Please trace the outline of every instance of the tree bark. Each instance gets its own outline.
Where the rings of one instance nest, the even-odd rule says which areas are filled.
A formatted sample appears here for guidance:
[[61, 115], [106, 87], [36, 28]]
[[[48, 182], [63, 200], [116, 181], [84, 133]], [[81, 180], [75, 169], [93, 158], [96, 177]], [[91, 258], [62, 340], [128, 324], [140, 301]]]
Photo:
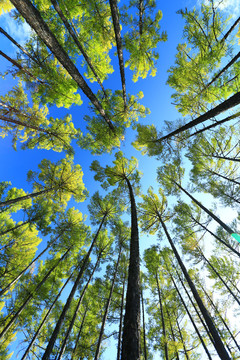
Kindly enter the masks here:
[[164, 222], [163, 222], [161, 217], [159, 213], [159, 219], [173, 251], [182, 270], [190, 288], [196, 301], [205, 320], [214, 341], [214, 345], [217, 352], [219, 356], [222, 360], [230, 360], [230, 358], [220, 337], [217, 330], [209, 313], [203, 303], [198, 293], [196, 288], [189, 275], [186, 268], [182, 261], [172, 240]]
[[214, 108], [201, 115], [195, 119], [177, 129], [170, 133], [154, 141], [155, 142], [160, 142], [167, 139], [171, 138], [171, 137], [191, 128], [212, 118], [227, 110], [231, 109], [231, 108], [240, 104], [240, 92], [237, 92], [237, 93], [221, 103]]
[[122, 349], [121, 360], [140, 360], [140, 267], [139, 244], [138, 226], [136, 206], [132, 187], [128, 179], [129, 178], [125, 178], [129, 191], [131, 206], [131, 230], [130, 251], [130, 255], [127, 290], [125, 311], [124, 322], [123, 334], [122, 339]]
[[22, 356], [21, 360], [25, 360], [31, 348], [40, 332], [42, 328], [46, 322], [53, 308], [60, 296], [61, 296], [62, 292], [70, 280], [72, 276], [72, 274], [71, 274], [63, 286], [53, 302], [50, 307], [43, 319], [40, 325], [34, 335], [23, 356]]
[[48, 26], [42, 18], [40, 13], [32, 4], [29, 0], [11, 0], [12, 3], [36, 33], [66, 70], [73, 79], [92, 103], [99, 112], [104, 119], [111, 131], [115, 132], [114, 126], [107, 116], [104, 109], [102, 107], [97, 98], [89, 87], [76, 67], [69, 57], [66, 51], [62, 47], [55, 36], [50, 30]]
[[123, 54], [122, 43], [121, 34], [118, 11], [117, 0], [109, 0], [111, 11], [112, 19], [114, 27], [115, 36], [117, 48], [119, 64], [122, 86], [123, 94], [124, 106], [125, 110], [127, 108], [126, 87], [125, 75], [124, 66]]
[[61, 328], [64, 321], [67, 313], [69, 309], [74, 296], [79, 284], [88, 262], [90, 255], [97, 240], [100, 231], [102, 227], [106, 217], [106, 213], [103, 217], [96, 234], [88, 251], [88, 252], [85, 257], [83, 263], [76, 279], [69, 295], [63, 309], [61, 314], [58, 320], [54, 330], [48, 344], [46, 349], [43, 355], [42, 360], [49, 360], [53, 348], [56, 340]]
[[80, 338], [82, 330], [86, 316], [88, 310], [87, 306], [86, 308], [83, 315], [79, 331], [76, 339], [74, 348], [72, 353], [71, 360], [75, 359], [74, 358], [75, 353], [77, 348], [78, 342]]
[[[22, 305], [17, 311], [12, 318], [7, 324], [4, 328], [0, 334], [0, 338], [2, 338], [7, 332], [13, 324], [18, 317], [26, 307], [29, 302], [34, 296], [33, 294], [29, 294], [28, 296]], [[58, 266], [60, 262], [62, 262], [69, 252], [71, 248], [69, 248], [64, 254], [56, 263], [47, 273], [38, 285], [35, 287], [34, 292], [37, 292], [40, 288], [45, 282], [53, 271]]]
[[121, 300], [120, 316], [119, 329], [118, 339], [117, 356], [117, 360], [120, 360], [121, 348], [122, 333], [123, 321], [123, 317], [124, 301], [125, 289], [126, 273], [125, 274], [123, 282], [123, 286]]
[[88, 56], [71, 27], [67, 19], [63, 13], [57, 1], [58, 0], [51, 0], [52, 3], [55, 9], [65, 26], [68, 31], [72, 37], [75, 43], [82, 54], [87, 64], [93, 73], [95, 77], [103, 92], [106, 99], [108, 98], [107, 94], [99, 77], [92, 64], [91, 60]]
[[100, 349], [103, 336], [106, 322], [111, 301], [115, 283], [118, 269], [119, 264], [120, 260], [121, 252], [121, 244], [120, 246], [119, 253], [116, 265], [114, 274], [110, 291], [105, 309], [104, 315], [98, 339], [97, 347], [96, 350], [94, 360], [98, 360], [98, 359], [100, 355]]
[[145, 322], [144, 306], [143, 295], [143, 291], [141, 287], [141, 297], [142, 313], [142, 319], [143, 335], [143, 342], [144, 352], [143, 350], [144, 356], [144, 360], [147, 360], [147, 350], [146, 339]]

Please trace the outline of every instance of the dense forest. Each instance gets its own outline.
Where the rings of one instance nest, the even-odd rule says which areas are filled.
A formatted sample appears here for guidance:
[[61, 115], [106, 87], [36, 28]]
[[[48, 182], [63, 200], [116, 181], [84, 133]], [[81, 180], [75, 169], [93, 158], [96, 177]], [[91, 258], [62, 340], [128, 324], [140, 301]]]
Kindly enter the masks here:
[[[86, 359], [125, 360], [191, 360], [240, 359], [240, 291], [239, 284], [240, 230], [238, 226], [240, 198], [240, 145], [239, 141], [240, 91], [240, 17], [232, 11], [231, 16], [225, 11], [227, 0], [192, 1], [192, 5], [177, 12], [183, 31], [175, 36], [179, 40], [172, 63], [168, 63], [166, 88], [171, 89], [171, 101], [166, 103], [156, 89], [147, 85], [150, 78], [161, 84], [159, 73], [173, 23], [168, 19], [169, 29], [162, 26], [164, 13], [158, 0], [0, 0], [0, 19], [7, 14], [16, 27], [26, 30], [24, 42], [14, 38], [1, 21], [0, 31], [1, 44], [1, 83], [3, 87], [0, 98], [0, 134], [2, 143], [12, 148], [7, 159], [13, 175], [11, 180], [3, 170], [0, 180], [0, 359], [82, 360]], [[170, 107], [174, 108], [175, 118], [162, 116]], [[158, 119], [151, 115], [152, 106], [158, 106]]]

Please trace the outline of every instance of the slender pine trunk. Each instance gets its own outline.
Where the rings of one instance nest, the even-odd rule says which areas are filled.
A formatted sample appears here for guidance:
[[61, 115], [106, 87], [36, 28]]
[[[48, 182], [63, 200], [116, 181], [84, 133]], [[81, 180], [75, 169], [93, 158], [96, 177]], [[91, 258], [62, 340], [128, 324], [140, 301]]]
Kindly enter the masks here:
[[[30, 293], [24, 302], [4, 328], [0, 334], [0, 338], [2, 338], [7, 332], [11, 327], [17, 319], [18, 317], [26, 307], [29, 302], [33, 299], [34, 295], [33, 293]], [[56, 268], [65, 258], [69, 252], [71, 248], [69, 248], [64, 254], [56, 263], [47, 273], [38, 285], [35, 287], [34, 292], [35, 294], [40, 288], [46, 281], [50, 275]]]
[[186, 359], [189, 360], [188, 352], [186, 348], [185, 342], [183, 338], [181, 329], [177, 318], [176, 317], [176, 322], [177, 326], [181, 341], [183, 345], [183, 348], [185, 356]]
[[116, 42], [118, 55], [119, 65], [121, 78], [123, 94], [124, 106], [125, 110], [127, 108], [126, 87], [125, 75], [124, 66], [123, 54], [122, 43], [120, 26], [119, 19], [119, 15], [118, 11], [117, 0], [109, 0], [111, 10], [111, 14], [114, 28]]
[[34, 262], [35, 262], [51, 247], [59, 238], [63, 233], [62, 231], [62, 233], [58, 235], [55, 239], [51, 241], [45, 249], [35, 258], [28, 264], [28, 266], [23, 269], [11, 282], [0, 291], [0, 296], [1, 296], [15, 284], [22, 276], [31, 266]]
[[128, 179], [129, 178], [125, 178], [129, 191], [131, 206], [131, 230], [130, 251], [130, 255], [126, 301], [125, 311], [123, 332], [122, 341], [122, 349], [121, 360], [140, 360], [140, 266], [139, 243], [138, 226], [136, 206], [132, 187]]
[[40, 332], [42, 328], [46, 322], [52, 310], [60, 296], [61, 296], [62, 292], [70, 280], [72, 276], [72, 273], [68, 278], [67, 280], [63, 286], [53, 302], [50, 307], [43, 319], [40, 325], [34, 335], [24, 354], [21, 359], [21, 360], [25, 360], [28, 355], [31, 348]]
[[57, 1], [58, 0], [51, 0], [52, 3], [55, 9], [65, 26], [68, 31], [72, 37], [75, 43], [82, 54], [87, 64], [93, 73], [95, 77], [103, 92], [106, 99], [108, 98], [107, 94], [99, 77], [95, 69], [92, 64], [91, 60], [88, 56], [73, 30], [64, 14], [63, 13]]
[[34, 198], [40, 195], [46, 194], [55, 189], [52, 187], [33, 193], [23, 196], [15, 198], [16, 199], [12, 199], [2, 202], [0, 202], [0, 207], [2, 207], [14, 204], [18, 202]]
[[181, 259], [167, 229], [165, 224], [162, 220], [162, 219], [159, 213], [159, 219], [173, 251], [188, 283], [191, 290], [196, 301], [205, 320], [214, 341], [214, 345], [217, 352], [219, 356], [222, 360], [230, 360], [230, 358], [220, 337], [217, 330], [209, 313], [203, 303], [202, 300], [199, 295], [196, 288], [189, 275], [186, 268]]
[[119, 253], [116, 265], [114, 274], [110, 291], [105, 309], [101, 327], [98, 339], [97, 347], [96, 350], [94, 360], [98, 360], [98, 359], [100, 355], [100, 350], [102, 339], [104, 334], [104, 330], [107, 318], [110, 305], [114, 288], [115, 283], [118, 269], [120, 260], [121, 252], [121, 244], [120, 246]]
[[12, 3], [27, 22], [49, 49], [77, 84], [99, 112], [105, 121], [112, 132], [116, 132], [112, 123], [108, 118], [102, 106], [76, 67], [69, 57], [67, 53], [60, 44], [54, 34], [50, 30], [48, 26], [45, 22], [41, 16], [40, 12], [35, 8], [29, 0], [11, 0]]
[[163, 307], [162, 301], [161, 290], [159, 285], [158, 276], [156, 272], [155, 277], [157, 286], [159, 302], [160, 307], [160, 311], [161, 317], [162, 327], [164, 342], [164, 348], [165, 360], [169, 360], [168, 351], [168, 346], [166, 332], [165, 322], [164, 318]]
[[143, 335], [143, 345], [144, 349], [143, 354], [144, 352], [144, 360], [147, 360], [147, 353], [146, 336], [145, 321], [144, 304], [143, 295], [143, 291], [141, 287], [141, 297], [142, 313], [142, 319]]
[[57, 359], [60, 360], [61, 360], [66, 348], [68, 338], [69, 338], [71, 331], [73, 327], [79, 310], [83, 300], [89, 284], [95, 272], [100, 260], [102, 254], [101, 252], [98, 256], [97, 260], [94, 267], [86, 284], [84, 287], [83, 291], [82, 291], [79, 299], [73, 316], [68, 328], [63, 342]]
[[214, 108], [201, 115], [195, 119], [177, 129], [166, 135], [154, 141], [156, 142], [160, 142], [167, 139], [171, 138], [171, 137], [191, 128], [212, 118], [216, 116], [225, 111], [229, 110], [235, 106], [239, 105], [240, 103], [240, 92], [238, 92], [232, 96], [218, 105]]
[[81, 334], [83, 327], [86, 316], [88, 310], [87, 306], [86, 308], [83, 315], [81, 323], [78, 334], [77, 333], [77, 337], [76, 339], [74, 348], [72, 353], [71, 360], [73, 360], [74, 359], [77, 347]]
[[125, 289], [126, 273], [125, 274], [123, 282], [123, 286], [121, 300], [120, 316], [119, 327], [118, 339], [117, 356], [117, 360], [120, 360], [121, 349], [122, 333], [123, 323], [123, 319], [124, 301]]
[[212, 358], [202, 337], [194, 320], [182, 296], [174, 279], [169, 271], [168, 272], [176, 290], [180, 299], [191, 322], [194, 328], [204, 349], [207, 355], [209, 360], [212, 360]]
[[96, 234], [88, 251], [88, 252], [85, 257], [83, 263], [76, 279], [69, 295], [59, 318], [56, 325], [51, 337], [49, 341], [46, 349], [43, 355], [42, 360], [49, 360], [53, 348], [56, 340], [66, 316], [67, 313], [69, 309], [74, 296], [87, 265], [90, 255], [97, 240], [100, 231], [107, 215], [105, 214], [103, 217]]
[[[168, 307], [166, 307], [166, 311], [168, 318], [169, 323], [172, 336], [172, 339], [175, 344], [176, 342], [176, 340], [172, 324], [171, 319], [170, 313], [169, 312]], [[175, 347], [175, 355], [177, 360], [180, 360], [178, 352], [178, 350], [176, 349], [176, 345]]]
[[32, 222], [32, 220], [28, 220], [24, 222], [22, 222], [22, 223], [15, 226], [0, 233], [0, 237], [1, 236], [8, 234], [8, 233], [13, 231], [24, 226], [25, 225], [30, 224], [28, 223]]

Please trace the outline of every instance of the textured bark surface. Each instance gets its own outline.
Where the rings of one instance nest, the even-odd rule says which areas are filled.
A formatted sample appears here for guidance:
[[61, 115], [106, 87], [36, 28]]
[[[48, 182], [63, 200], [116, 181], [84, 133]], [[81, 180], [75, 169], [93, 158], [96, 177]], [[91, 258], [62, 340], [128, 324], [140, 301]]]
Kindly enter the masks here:
[[96, 97], [83, 78], [74, 64], [71, 60], [66, 52], [59, 43], [55, 35], [51, 32], [49, 28], [42, 18], [40, 12], [33, 6], [29, 0], [11, 0], [12, 3], [28, 23], [54, 55], [81, 89], [88, 98], [99, 112], [106, 122], [111, 130], [114, 131], [114, 126], [108, 118], [104, 110]]
[[113, 21], [115, 36], [116, 42], [118, 55], [121, 78], [123, 94], [124, 106], [126, 110], [127, 105], [126, 92], [126, 86], [125, 75], [124, 66], [123, 53], [122, 46], [121, 31], [120, 27], [118, 10], [117, 1], [115, 0], [109, 0], [110, 5], [111, 9], [112, 21]]
[[201, 298], [200, 297], [197, 290], [190, 277], [185, 266], [182, 261], [172, 240], [167, 230], [166, 226], [160, 217], [159, 219], [170, 244], [184, 275], [189, 286], [197, 303], [202, 314], [204, 318], [214, 341], [214, 346], [221, 360], [230, 360], [229, 354], [228, 354], [215, 326], [211, 317], [208, 311], [204, 305]]
[[123, 335], [122, 340], [122, 349], [121, 360], [140, 360], [140, 269], [139, 246], [139, 242], [138, 227], [136, 207], [134, 196], [133, 192], [132, 187], [128, 179], [126, 178], [127, 183], [129, 191], [131, 206], [131, 229], [130, 252], [130, 256], [128, 278], [127, 292], [126, 301], [124, 321]]

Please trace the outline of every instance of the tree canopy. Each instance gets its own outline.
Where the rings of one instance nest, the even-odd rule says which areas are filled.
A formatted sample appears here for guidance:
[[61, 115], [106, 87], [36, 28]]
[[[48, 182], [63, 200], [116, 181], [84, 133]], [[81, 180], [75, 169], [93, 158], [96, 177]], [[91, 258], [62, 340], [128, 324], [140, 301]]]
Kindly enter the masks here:
[[0, 359], [43, 360], [107, 359], [128, 360], [239, 359], [240, 349], [239, 316], [240, 207], [239, 78], [240, 60], [239, 45], [240, 19], [227, 0], [190, 1], [187, 8], [182, 0], [161, 5], [157, 0], [0, 0], [1, 73], [0, 106], [0, 153], [3, 159], [0, 180]]

